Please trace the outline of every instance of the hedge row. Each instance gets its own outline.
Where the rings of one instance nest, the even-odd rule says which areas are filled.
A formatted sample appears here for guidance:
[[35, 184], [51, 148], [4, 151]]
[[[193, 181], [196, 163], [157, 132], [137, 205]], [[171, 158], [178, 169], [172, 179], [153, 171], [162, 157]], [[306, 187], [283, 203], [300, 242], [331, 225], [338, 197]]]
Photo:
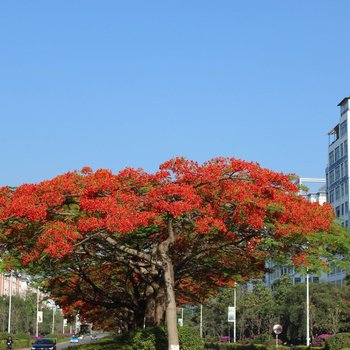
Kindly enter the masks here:
[[[113, 337], [106, 338], [91, 344], [79, 346], [80, 350], [113, 350], [117, 348], [120, 350], [163, 350], [168, 348], [166, 332], [165, 328], [155, 328], [157, 327], [136, 331]], [[182, 327], [179, 329], [180, 349], [183, 350], [266, 350], [276, 350], [276, 346], [259, 344], [222, 343], [203, 343], [199, 337], [197, 332], [188, 327]], [[339, 333], [326, 340], [325, 350], [350, 350], [350, 333]], [[322, 350], [322, 347], [310, 347], [299, 345], [295, 350]], [[280, 345], [277, 350], [288, 350], [291, 348]], [[71, 350], [77, 350], [77, 348], [70, 347]]]
[[[212, 342], [210, 343], [205, 343], [204, 347], [205, 347], [206, 350], [276, 350], [276, 345], [251, 344], [229, 343], [222, 343]], [[297, 350], [322, 350], [322, 347], [308, 347], [303, 345], [299, 345], [294, 348]], [[279, 345], [277, 350], [290, 350], [290, 347], [286, 346]]]
[[[93, 343], [79, 346], [79, 350], [115, 350], [116, 348], [119, 350], [163, 350], [168, 348], [166, 329], [159, 327], [152, 328], [148, 328], [144, 330], [139, 330], [112, 337], [107, 337]], [[198, 332], [194, 332], [192, 328], [187, 327], [183, 327], [179, 328], [179, 332], [180, 350], [204, 350], [204, 346], [203, 342], [199, 337]], [[67, 348], [67, 350], [77, 350], [76, 346]]]

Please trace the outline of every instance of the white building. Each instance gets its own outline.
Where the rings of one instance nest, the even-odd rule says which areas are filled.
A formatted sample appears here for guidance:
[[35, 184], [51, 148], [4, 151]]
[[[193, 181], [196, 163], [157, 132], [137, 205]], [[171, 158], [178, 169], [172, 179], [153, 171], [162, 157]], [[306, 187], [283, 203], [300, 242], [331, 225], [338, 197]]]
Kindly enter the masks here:
[[23, 297], [25, 297], [30, 289], [29, 284], [28, 276], [24, 274], [19, 274], [3, 273], [5, 274], [0, 274], [0, 296], [6, 296], [13, 295]]
[[338, 105], [340, 108], [340, 119], [338, 124], [328, 133], [329, 137], [328, 154], [328, 164], [326, 169], [327, 191], [327, 200], [333, 207], [338, 218], [342, 226], [349, 226], [349, 183], [348, 160], [348, 139], [347, 122], [349, 115], [349, 103], [350, 97], [345, 97]]
[[[338, 105], [340, 108], [340, 114], [339, 123], [328, 133], [329, 137], [328, 154], [328, 162], [326, 170], [326, 183], [327, 201], [332, 205], [341, 225], [348, 227], [349, 225], [349, 182], [348, 159], [349, 152], [348, 145], [348, 128], [347, 126], [349, 114], [350, 96], [344, 98]], [[330, 281], [341, 286], [345, 277], [345, 272], [338, 268], [335, 268], [329, 276]]]
[[[349, 205], [350, 200], [349, 193], [349, 181], [348, 158], [349, 154], [348, 143], [348, 119], [350, 116], [350, 96], [343, 99], [338, 105], [340, 108], [340, 115], [339, 122], [328, 134], [329, 138], [328, 153], [328, 162], [326, 170], [326, 188], [321, 188], [318, 192], [304, 193], [300, 193], [311, 201], [320, 203], [324, 203], [325, 199], [332, 205], [341, 225], [348, 227], [350, 222]], [[273, 273], [266, 276], [266, 281], [268, 285], [272, 286], [274, 282], [278, 280], [283, 274], [289, 274], [292, 278], [294, 283], [305, 282], [305, 277], [294, 273], [293, 267], [276, 267]], [[315, 276], [311, 276], [311, 281], [316, 282], [331, 282], [340, 286], [342, 285], [345, 277], [345, 272], [339, 268], [335, 268], [328, 274], [322, 273], [319, 277]]]

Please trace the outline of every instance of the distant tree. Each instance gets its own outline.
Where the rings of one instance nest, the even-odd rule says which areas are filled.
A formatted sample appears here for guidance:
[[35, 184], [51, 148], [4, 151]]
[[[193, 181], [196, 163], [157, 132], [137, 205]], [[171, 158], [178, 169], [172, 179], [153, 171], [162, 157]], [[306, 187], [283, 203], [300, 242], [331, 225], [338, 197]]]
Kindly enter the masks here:
[[278, 314], [276, 308], [276, 304], [271, 289], [258, 280], [254, 285], [252, 291], [245, 294], [238, 304], [238, 318], [242, 318], [240, 325], [240, 338], [259, 336], [263, 334], [271, 333], [273, 324], [278, 320]]

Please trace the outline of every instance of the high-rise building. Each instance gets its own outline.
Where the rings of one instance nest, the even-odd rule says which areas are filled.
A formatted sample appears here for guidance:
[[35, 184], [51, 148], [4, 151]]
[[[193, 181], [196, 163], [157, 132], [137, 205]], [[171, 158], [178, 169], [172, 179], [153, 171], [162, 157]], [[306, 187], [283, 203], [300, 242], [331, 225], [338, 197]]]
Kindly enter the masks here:
[[347, 122], [350, 115], [349, 106], [350, 97], [345, 97], [338, 105], [340, 108], [340, 119], [338, 124], [328, 133], [329, 137], [328, 154], [328, 164], [326, 170], [326, 184], [327, 200], [333, 207], [341, 225], [345, 226], [349, 226], [349, 190], [348, 153], [348, 133]]
[[[348, 119], [350, 115], [350, 96], [342, 99], [338, 105], [340, 108], [340, 115], [339, 122], [328, 134], [329, 138], [328, 147], [328, 163], [326, 169], [326, 186], [327, 200], [333, 207], [340, 224], [344, 226], [348, 227], [350, 218], [349, 215], [349, 181], [348, 160], [349, 156], [348, 141]], [[329, 279], [336, 284], [341, 285], [345, 277], [345, 272], [338, 268], [335, 268], [329, 275]]]
[[[298, 179], [301, 186], [308, 183], [326, 184], [316, 191], [301, 192], [299, 193], [312, 202], [317, 202], [322, 205], [326, 200], [332, 205], [340, 223], [343, 226], [349, 227], [350, 218], [349, 207], [350, 198], [349, 193], [349, 181], [348, 160], [349, 156], [348, 143], [348, 129], [347, 125], [350, 114], [350, 96], [344, 98], [338, 105], [340, 108], [340, 117], [339, 122], [328, 134], [329, 138], [328, 153], [328, 163], [326, 169], [326, 179], [302, 178]], [[273, 271], [265, 275], [265, 281], [269, 287], [273, 287], [274, 283], [278, 281], [282, 275], [287, 274], [291, 276], [293, 283], [301, 283], [305, 282], [305, 277], [296, 272], [293, 266], [276, 266], [271, 260], [266, 266]], [[311, 282], [330, 282], [340, 286], [344, 283], [345, 272], [336, 266], [328, 273], [322, 272], [318, 275], [310, 276]]]

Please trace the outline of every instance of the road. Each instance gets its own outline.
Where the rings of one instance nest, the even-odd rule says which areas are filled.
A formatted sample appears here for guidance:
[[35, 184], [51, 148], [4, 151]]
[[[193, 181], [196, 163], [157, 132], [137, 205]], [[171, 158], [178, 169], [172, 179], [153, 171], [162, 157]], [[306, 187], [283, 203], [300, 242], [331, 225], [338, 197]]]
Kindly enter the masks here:
[[66, 348], [70, 346], [79, 346], [77, 345], [87, 344], [92, 342], [96, 342], [96, 340], [91, 340], [91, 338], [90, 336], [86, 336], [77, 343], [73, 343], [67, 342], [57, 344], [57, 350], [61, 350]]
[[[62, 350], [67, 348], [70, 346], [76, 346], [84, 344], [88, 344], [94, 342], [96, 342], [96, 340], [92, 340], [90, 336], [87, 336], [80, 340], [79, 341], [78, 343], [70, 343], [69, 341], [62, 343], [58, 343], [57, 346], [57, 350]], [[97, 335], [97, 340], [107, 335], [105, 334], [100, 334], [102, 335]], [[24, 349], [20, 349], [23, 350], [30, 350], [30, 348], [26, 348]]]

